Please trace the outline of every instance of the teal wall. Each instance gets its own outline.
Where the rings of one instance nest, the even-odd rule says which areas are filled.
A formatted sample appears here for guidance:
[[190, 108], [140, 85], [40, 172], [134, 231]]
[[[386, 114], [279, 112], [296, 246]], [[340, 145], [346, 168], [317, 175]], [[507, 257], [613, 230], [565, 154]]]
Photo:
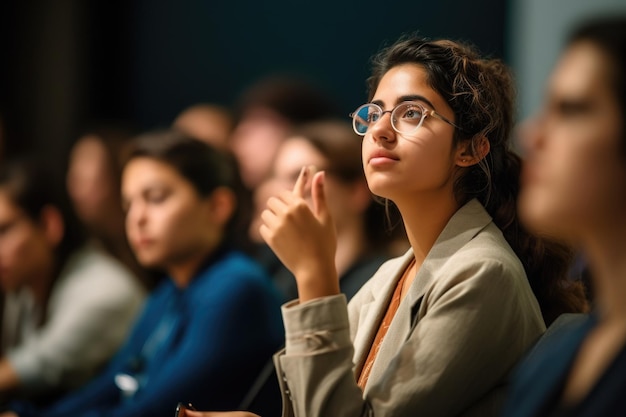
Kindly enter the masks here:
[[509, 9], [509, 19], [510, 23], [507, 27], [507, 50], [508, 60], [517, 74], [519, 110], [519, 119], [522, 120], [536, 111], [541, 104], [544, 86], [548, 76], [557, 59], [566, 36], [573, 27], [581, 21], [596, 15], [614, 13], [626, 14], [626, 0], [513, 0]]
[[247, 86], [267, 73], [290, 72], [306, 76], [335, 97], [342, 112], [346, 114], [364, 101], [369, 57], [386, 43], [390, 43], [403, 33], [417, 31], [428, 37], [447, 37], [469, 40], [485, 52], [501, 57], [506, 55], [504, 40], [508, 1], [499, 0], [382, 1], [363, 0], [359, 1], [331, 0], [304, 1], [124, 0], [7, 0], [0, 3], [0, 111], [10, 131], [8, 149], [34, 151], [59, 160], [64, 158], [70, 143], [84, 124], [99, 119], [122, 119], [143, 129], [167, 125], [182, 108], [200, 100], [230, 105]]
[[368, 58], [384, 44], [394, 40], [403, 33], [417, 31], [426, 36], [461, 38], [473, 42], [486, 52], [499, 56], [504, 56], [505, 3], [501, 0], [415, 2], [399, 1], [386, 2], [366, 0], [362, 1], [324, 0], [303, 2], [280, 0], [269, 2], [213, 2], [197, 0], [178, 1], [172, 0], [159, 1], [141, 0], [135, 2], [134, 17], [134, 46], [133, 63], [135, 70], [133, 83], [136, 113], [144, 125], [167, 121], [183, 107], [195, 101], [208, 100], [228, 104], [248, 85], [265, 74], [276, 72], [288, 72], [304, 74], [332, 93], [346, 114], [365, 100], [365, 79], [368, 74]]

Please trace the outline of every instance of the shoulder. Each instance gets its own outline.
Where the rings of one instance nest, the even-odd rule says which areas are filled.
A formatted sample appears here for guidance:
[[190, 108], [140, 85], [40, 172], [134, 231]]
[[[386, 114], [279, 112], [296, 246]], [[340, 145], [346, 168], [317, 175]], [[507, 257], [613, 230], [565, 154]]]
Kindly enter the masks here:
[[523, 366], [519, 369], [525, 369], [531, 372], [534, 372], [533, 368], [543, 369], [546, 364], [552, 363], [557, 357], [564, 356], [573, 355], [585, 336], [595, 324], [595, 317], [588, 314], [576, 313], [571, 314], [563, 314], [556, 319], [549, 327], [539, 340], [527, 354], [522, 362]]
[[527, 283], [525, 271], [520, 260], [494, 223], [490, 223], [485, 227], [470, 240], [449, 256], [441, 266], [441, 277], [447, 277], [463, 276], [468, 279], [479, 279], [488, 278], [491, 283], [495, 280], [507, 283], [518, 281]]
[[221, 294], [228, 297], [243, 293], [252, 293], [267, 292], [273, 289], [270, 278], [261, 266], [246, 254], [238, 251], [231, 251], [226, 253], [218, 260], [203, 270], [198, 276], [194, 285], [202, 291], [209, 292], [213, 294]]
[[456, 303], [480, 306], [481, 311], [496, 314], [501, 318], [506, 316], [515, 317], [515, 320], [530, 319], [534, 323], [543, 323], [538, 303], [528, 280], [522, 263], [503, 237], [501, 232], [492, 222], [482, 228], [469, 239], [461, 242], [449, 253], [439, 252], [447, 256], [427, 258], [413, 284], [411, 290], [415, 299], [423, 294], [424, 307], [431, 307], [442, 302], [447, 303], [454, 299]]
[[63, 279], [82, 279], [92, 281], [104, 280], [110, 285], [122, 285], [135, 282], [136, 279], [130, 270], [119, 261], [101, 250], [90, 246], [85, 246], [74, 253], [68, 260], [61, 274]]
[[233, 250], [225, 253], [216, 261], [199, 273], [199, 280], [212, 280], [214, 285], [218, 283], [214, 281], [224, 282], [233, 282], [233, 279], [221, 279], [228, 277], [236, 277], [240, 280], [246, 281], [249, 280], [254, 281], [267, 279], [269, 282], [269, 277], [261, 266], [249, 256], [241, 252]]
[[557, 319], [518, 365], [514, 371], [511, 389], [503, 415], [510, 417], [534, 415], [546, 400], [550, 396], [560, 387], [563, 378], [569, 371], [570, 365], [583, 339], [593, 326], [594, 319], [589, 315], [575, 314], [573, 315], [564, 315]]
[[116, 297], [121, 301], [130, 298], [138, 297], [142, 298], [145, 292], [138, 280], [123, 264], [100, 250], [88, 246], [80, 249], [70, 256], [61, 272], [53, 291], [57, 294], [63, 294], [80, 297], [78, 299], [87, 298], [98, 299]]

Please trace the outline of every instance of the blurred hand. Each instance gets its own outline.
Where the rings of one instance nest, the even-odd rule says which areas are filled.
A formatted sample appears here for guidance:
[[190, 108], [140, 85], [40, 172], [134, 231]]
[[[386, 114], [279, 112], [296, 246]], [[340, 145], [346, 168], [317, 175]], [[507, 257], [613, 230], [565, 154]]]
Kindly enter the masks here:
[[[312, 176], [310, 167], [303, 167], [292, 191], [285, 191], [267, 201], [267, 209], [261, 214], [262, 224], [259, 230], [262, 237], [281, 261], [296, 277], [300, 301], [303, 302], [311, 299], [340, 293], [335, 263], [336, 241], [335, 228], [326, 203], [324, 188], [325, 172], [319, 172]], [[307, 186], [310, 181], [310, 193], [313, 208], [306, 203]]]
[[[4, 412], [0, 413], [0, 417], [19, 417], [18, 414], [15, 413], [11, 411], [6, 411], [8, 412]], [[235, 417], [239, 417], [237, 416], [232, 416]], [[245, 416], [240, 416], [243, 417]], [[245, 417], [247, 417], [246, 415]]]

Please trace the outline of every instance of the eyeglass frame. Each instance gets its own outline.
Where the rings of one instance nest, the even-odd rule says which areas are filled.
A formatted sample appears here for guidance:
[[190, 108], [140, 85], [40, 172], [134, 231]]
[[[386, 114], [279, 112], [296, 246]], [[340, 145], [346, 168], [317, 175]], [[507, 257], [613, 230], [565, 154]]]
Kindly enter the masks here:
[[[374, 106], [381, 110], [380, 116], [377, 121], [369, 124], [367, 131], [374, 124], [378, 122], [382, 118], [385, 113], [389, 113], [393, 130], [397, 133], [401, 134], [410, 134], [418, 130], [422, 125], [424, 121], [428, 116], [432, 116], [441, 120], [447, 123], [460, 131], [463, 131], [463, 129], [444, 116], [432, 109], [429, 109], [419, 102], [411, 100], [407, 100], [399, 103], [390, 110], [385, 110], [379, 105], [375, 103], [365, 103], [360, 106], [353, 112], [348, 115], [352, 120], [352, 127], [356, 134], [360, 136], [365, 136], [368, 132], [360, 133], [356, 127], [356, 117], [361, 109], [367, 106]], [[397, 129], [394, 123], [393, 112], [397, 110], [399, 107], [408, 104], [414, 105], [422, 109], [422, 116], [420, 121], [414, 129], [410, 132], [402, 132]]]

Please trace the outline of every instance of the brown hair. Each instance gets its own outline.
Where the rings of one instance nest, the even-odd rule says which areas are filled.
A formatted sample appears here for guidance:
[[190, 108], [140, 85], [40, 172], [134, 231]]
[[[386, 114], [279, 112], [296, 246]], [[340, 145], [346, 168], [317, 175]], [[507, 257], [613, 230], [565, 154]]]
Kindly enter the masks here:
[[469, 141], [469, 151], [475, 156], [477, 141], [486, 138], [490, 145], [490, 153], [476, 164], [460, 171], [454, 183], [455, 198], [461, 205], [475, 198], [485, 207], [523, 264], [531, 286], [539, 302], [546, 324], [551, 323], [560, 313], [585, 311], [587, 307], [582, 284], [568, 280], [568, 273], [573, 256], [569, 248], [557, 243], [532, 235], [519, 223], [516, 210], [521, 162], [519, 156], [510, 150], [510, 136], [514, 121], [514, 106], [515, 94], [512, 75], [506, 65], [499, 60], [482, 58], [472, 46], [447, 40], [432, 40], [416, 37], [404, 37], [375, 56], [373, 60], [373, 72], [368, 81], [370, 100], [373, 95], [383, 75], [393, 67], [407, 63], [419, 64], [426, 71], [429, 85], [445, 99], [455, 114], [455, 124], [454, 145]]

